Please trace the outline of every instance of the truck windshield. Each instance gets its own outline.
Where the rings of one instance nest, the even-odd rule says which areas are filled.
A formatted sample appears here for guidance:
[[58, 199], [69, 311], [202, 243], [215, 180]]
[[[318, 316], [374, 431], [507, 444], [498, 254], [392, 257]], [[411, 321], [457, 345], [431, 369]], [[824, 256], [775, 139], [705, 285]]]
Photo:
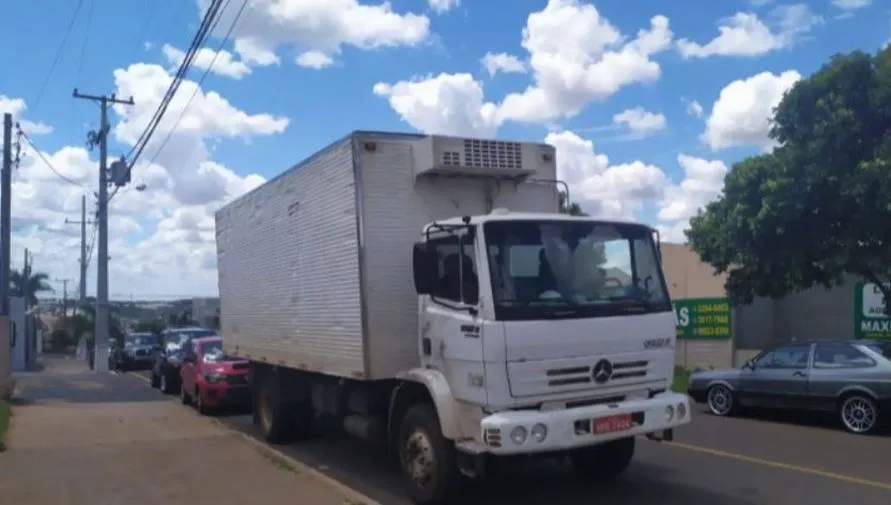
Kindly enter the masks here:
[[492, 280], [496, 319], [503, 320], [604, 317], [655, 312], [672, 311], [650, 228], [642, 225], [586, 221], [552, 220], [508, 220], [486, 222], [484, 230]]

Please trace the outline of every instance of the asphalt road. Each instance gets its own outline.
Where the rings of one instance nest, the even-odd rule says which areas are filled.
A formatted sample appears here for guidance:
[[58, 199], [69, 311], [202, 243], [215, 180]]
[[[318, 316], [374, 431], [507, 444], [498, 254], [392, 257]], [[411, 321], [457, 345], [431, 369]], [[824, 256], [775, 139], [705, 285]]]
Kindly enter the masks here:
[[[464, 505], [551, 505], [555, 503], [657, 503], [661, 505], [835, 505], [847, 501], [861, 505], [886, 505], [891, 502], [891, 472], [887, 469], [891, 458], [891, 436], [862, 437], [845, 433], [818, 418], [764, 416], [727, 419], [716, 418], [696, 408], [692, 424], [678, 431], [673, 443], [658, 443], [640, 440], [635, 461], [619, 482], [608, 486], [589, 485], [575, 479], [564, 463], [554, 461], [542, 462], [510, 469], [506, 474], [474, 485], [460, 501]], [[336, 479], [383, 504], [408, 505], [397, 473], [387, 467], [382, 457], [351, 440], [324, 438], [276, 448], [292, 457]], [[233, 428], [255, 436], [249, 415], [227, 415], [219, 418]]]

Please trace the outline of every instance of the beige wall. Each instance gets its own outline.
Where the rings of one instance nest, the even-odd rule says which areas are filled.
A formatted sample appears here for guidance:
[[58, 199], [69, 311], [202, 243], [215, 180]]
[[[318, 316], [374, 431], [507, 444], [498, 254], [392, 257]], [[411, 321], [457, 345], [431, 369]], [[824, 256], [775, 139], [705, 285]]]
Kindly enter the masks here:
[[[716, 276], [712, 267], [702, 262], [697, 254], [683, 244], [663, 243], [661, 249], [663, 267], [670, 294], [673, 299], [706, 298], [726, 297], [724, 286], [725, 276]], [[677, 342], [676, 351], [678, 364], [687, 368], [722, 368], [734, 365], [734, 347], [732, 338], [727, 340], [681, 340]]]

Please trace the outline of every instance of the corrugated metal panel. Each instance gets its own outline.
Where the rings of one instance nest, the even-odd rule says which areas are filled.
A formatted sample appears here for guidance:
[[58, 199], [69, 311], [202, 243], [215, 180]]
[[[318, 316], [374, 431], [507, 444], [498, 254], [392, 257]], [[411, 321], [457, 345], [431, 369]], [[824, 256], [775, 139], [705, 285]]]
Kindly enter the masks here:
[[219, 282], [221, 305], [221, 332], [228, 349], [238, 348], [238, 353], [255, 359], [342, 376], [362, 375], [364, 370], [359, 277], [356, 202], [351, 137], [337, 143], [223, 208], [216, 214]]
[[376, 151], [361, 153], [361, 166], [363, 221], [365, 294], [369, 355], [369, 378], [389, 378], [399, 372], [419, 365], [417, 302], [412, 275], [412, 246], [419, 238], [424, 225], [432, 221], [460, 215], [480, 214], [485, 212], [485, 198], [480, 182], [463, 178], [414, 179], [411, 141], [375, 137]]

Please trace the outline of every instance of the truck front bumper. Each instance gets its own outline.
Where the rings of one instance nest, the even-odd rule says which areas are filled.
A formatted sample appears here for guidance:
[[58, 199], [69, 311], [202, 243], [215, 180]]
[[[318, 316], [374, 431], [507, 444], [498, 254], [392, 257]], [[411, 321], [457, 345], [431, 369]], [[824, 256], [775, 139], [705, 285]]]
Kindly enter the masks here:
[[612, 404], [605, 404], [553, 411], [523, 410], [501, 412], [487, 416], [481, 420], [482, 435], [486, 452], [496, 455], [510, 455], [565, 451], [633, 436], [654, 434], [687, 424], [690, 420], [689, 398], [682, 394], [665, 392], [648, 399], [633, 400]]

